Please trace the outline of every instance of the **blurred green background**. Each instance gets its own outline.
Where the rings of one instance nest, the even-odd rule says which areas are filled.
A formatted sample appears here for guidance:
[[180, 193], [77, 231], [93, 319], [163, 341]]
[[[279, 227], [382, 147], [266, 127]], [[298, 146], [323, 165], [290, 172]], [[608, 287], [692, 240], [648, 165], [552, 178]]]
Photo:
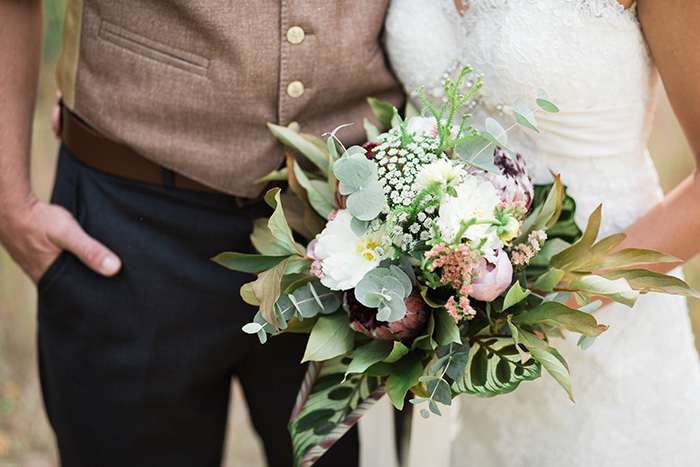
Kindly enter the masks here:
[[[53, 436], [48, 426], [40, 398], [36, 366], [35, 339], [36, 328], [35, 313], [36, 292], [31, 282], [12, 262], [4, 250], [0, 248], [0, 466], [51, 467], [57, 465]], [[51, 119], [56, 87], [54, 73], [60, 47], [65, 0], [45, 0], [45, 20], [44, 65], [41, 77], [38, 102], [35, 118], [31, 167], [32, 185], [38, 197], [44, 201], [49, 198], [53, 180], [53, 173], [58, 144], [51, 132]], [[666, 192], [693, 170], [693, 159], [663, 93], [659, 98], [656, 122], [649, 146], [659, 169], [662, 186]], [[259, 442], [251, 430], [239, 385], [234, 382], [232, 417], [230, 421], [225, 465], [262, 465]], [[700, 257], [685, 266], [686, 277], [695, 288], [700, 288]], [[696, 336], [700, 330], [700, 304], [693, 300], [690, 305]]]

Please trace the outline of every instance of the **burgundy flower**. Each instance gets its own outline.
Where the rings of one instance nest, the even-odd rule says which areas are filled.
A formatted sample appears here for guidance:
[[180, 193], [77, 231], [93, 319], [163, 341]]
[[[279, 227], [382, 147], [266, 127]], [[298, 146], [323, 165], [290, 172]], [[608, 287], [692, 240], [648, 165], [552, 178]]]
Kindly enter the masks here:
[[417, 336], [423, 329], [430, 314], [429, 307], [423, 300], [418, 291], [415, 289], [405, 300], [407, 312], [404, 318], [395, 322], [385, 322], [376, 320], [377, 309], [366, 307], [357, 300], [353, 289], [345, 292], [343, 305], [348, 314], [348, 318], [350, 325], [355, 331], [360, 332], [374, 339], [387, 342], [398, 341], [405, 341]]

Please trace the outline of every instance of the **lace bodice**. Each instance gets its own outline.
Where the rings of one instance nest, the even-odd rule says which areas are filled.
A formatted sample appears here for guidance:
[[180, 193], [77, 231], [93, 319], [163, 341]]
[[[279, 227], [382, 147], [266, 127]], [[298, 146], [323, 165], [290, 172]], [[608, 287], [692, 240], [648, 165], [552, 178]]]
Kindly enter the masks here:
[[[453, 0], [392, 0], [386, 22], [386, 45], [394, 71], [410, 93], [423, 84], [429, 97], [439, 102], [444, 79], [467, 63], [484, 76], [484, 86], [470, 109], [475, 127], [481, 127], [486, 117], [494, 117], [507, 128], [513, 121], [509, 106], [520, 96], [533, 108], [538, 89], [543, 88], [562, 111], [557, 114], [536, 113], [541, 135], [521, 128], [509, 133], [509, 147], [523, 154], [535, 183], [551, 181], [551, 172], [560, 173], [577, 205], [577, 222], [583, 227], [590, 212], [603, 202], [602, 236], [625, 229], [661, 199], [656, 173], [645, 148], [657, 80], [634, 6], [626, 10], [615, 0], [471, 0], [463, 16], [458, 13]], [[588, 351], [576, 347], [576, 338], [556, 339], [554, 344], [570, 363], [576, 405], [571, 403], [549, 375], [523, 385], [511, 394], [490, 399], [462, 398], [452, 451], [452, 465], [509, 466], [583, 466], [700, 465], [700, 450], [696, 442], [700, 435], [700, 370], [683, 298], [653, 295], [642, 297], [632, 311], [614, 304], [597, 311], [597, 320], [611, 326]], [[425, 452], [440, 451], [440, 446], [430, 446]]]
[[[511, 150], [523, 153], [535, 183], [545, 183], [551, 180], [550, 172], [559, 173], [579, 205], [577, 223], [584, 226], [590, 212], [605, 198], [603, 234], [624, 230], [661, 197], [655, 171], [644, 149], [650, 123], [656, 80], [649, 53], [636, 17], [635, 5], [627, 10], [615, 0], [471, 0], [463, 16], [458, 13], [453, 0], [394, 0], [387, 17], [387, 44], [393, 68], [418, 106], [422, 105], [414, 90], [424, 85], [429, 97], [436, 102], [441, 100], [444, 80], [467, 64], [483, 76], [484, 85], [472, 104], [472, 124], [479, 129], [487, 116], [494, 117], [507, 127], [514, 121], [509, 105], [521, 97], [534, 109], [538, 88], [544, 89], [563, 112], [556, 114], [537, 113], [541, 135], [519, 127], [509, 133]], [[623, 167], [635, 167], [634, 173], [622, 179], [618, 176]]]

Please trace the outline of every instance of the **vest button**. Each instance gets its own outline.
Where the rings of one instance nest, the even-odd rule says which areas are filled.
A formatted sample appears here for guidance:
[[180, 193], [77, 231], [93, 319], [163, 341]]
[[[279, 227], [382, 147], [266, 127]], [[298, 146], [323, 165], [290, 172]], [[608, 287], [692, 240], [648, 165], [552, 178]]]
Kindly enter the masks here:
[[286, 35], [288, 42], [295, 45], [300, 43], [304, 40], [305, 36], [305, 31], [301, 27], [297, 26], [292, 26], [294, 27], [289, 28]]
[[289, 97], [294, 98], [299, 98], [304, 94], [305, 90], [303, 83], [299, 81], [291, 81], [287, 87], [287, 93]]
[[293, 131], [298, 133], [300, 130], [300, 126], [299, 122], [295, 121], [291, 121], [287, 126], [289, 129]]

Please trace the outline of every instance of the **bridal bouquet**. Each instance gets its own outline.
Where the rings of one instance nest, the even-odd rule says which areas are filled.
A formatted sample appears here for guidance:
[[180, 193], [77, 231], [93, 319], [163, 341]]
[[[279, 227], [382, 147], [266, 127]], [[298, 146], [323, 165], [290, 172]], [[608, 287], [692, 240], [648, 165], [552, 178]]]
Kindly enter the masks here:
[[[532, 186], [521, 156], [507, 152], [507, 132], [492, 118], [485, 122], [486, 131], [479, 133], [466, 123], [468, 115], [457, 119], [458, 111], [482, 85], [480, 79], [463, 95], [459, 94], [467, 68], [456, 81], [445, 84], [446, 105], [437, 110], [426, 100], [424, 113], [402, 119], [392, 106], [369, 100], [380, 123], [392, 129], [384, 133], [365, 120], [368, 143], [344, 149], [333, 130], [326, 141], [271, 124], [269, 129], [284, 143], [312, 162], [314, 170], [304, 170], [289, 153], [286, 166], [263, 180], [288, 180], [288, 190], [271, 189], [264, 198], [274, 211], [270, 218], [257, 220], [251, 239], [259, 254], [223, 253], [214, 260], [232, 269], [257, 274], [257, 279], [241, 288], [243, 299], [260, 310], [244, 330], [265, 342], [269, 335], [284, 331], [310, 333], [303, 361], [311, 362], [289, 425], [298, 465], [310, 465], [355, 423], [365, 410], [386, 393], [395, 407], [401, 409], [410, 390], [424, 417], [440, 413], [438, 403], [448, 405], [460, 393], [486, 398], [513, 391], [521, 382], [539, 378], [543, 367], [573, 399], [567, 363], [549, 340], [565, 331], [581, 334], [579, 345], [585, 349], [607, 328], [591, 314], [602, 302], [593, 298], [602, 297], [631, 306], [642, 292], [696, 294], [681, 280], [634, 266], [676, 259], [654, 251], [634, 249], [615, 250], [625, 237], [618, 234], [596, 241], [601, 218], [599, 208], [591, 216], [583, 234], [573, 222], [575, 205], [556, 175], [551, 186]], [[517, 123], [538, 132], [534, 112], [520, 99], [512, 106]], [[543, 111], [558, 111], [541, 90], [537, 103]]]

